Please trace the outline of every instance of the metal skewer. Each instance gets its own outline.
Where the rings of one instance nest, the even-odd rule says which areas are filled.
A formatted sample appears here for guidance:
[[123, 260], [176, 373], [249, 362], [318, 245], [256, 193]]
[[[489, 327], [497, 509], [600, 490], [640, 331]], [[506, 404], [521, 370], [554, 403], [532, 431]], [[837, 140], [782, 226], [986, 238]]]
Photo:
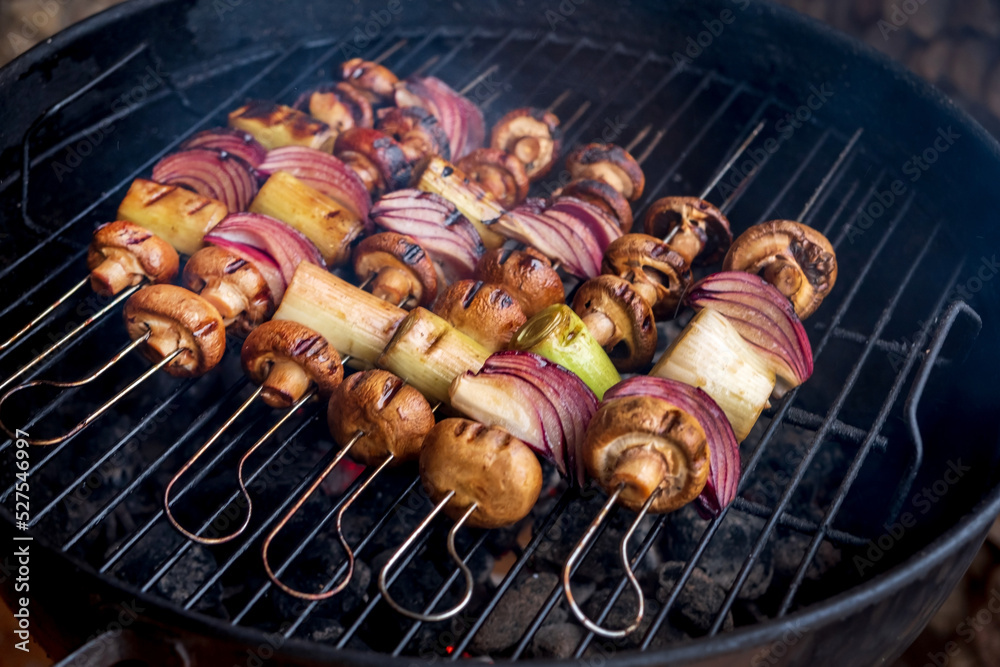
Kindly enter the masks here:
[[[60, 436], [48, 439], [25, 438], [31, 445], [52, 445], [65, 441], [91, 424], [133, 390], [187, 349], [179, 347], [144, 372], [69, 431]], [[1, 416], [3, 403], [14, 394], [27, 389], [40, 386], [48, 386], [64, 389], [79, 387], [93, 382], [116, 364], [130, 352], [146, 342], [152, 333], [147, 331], [143, 336], [131, 342], [107, 361], [99, 369], [89, 376], [76, 381], [67, 382], [44, 380], [34, 381], [22, 384], [8, 391], [0, 397], [0, 414]], [[10, 437], [15, 437], [15, 432], [5, 425], [0, 417], [0, 426]]]

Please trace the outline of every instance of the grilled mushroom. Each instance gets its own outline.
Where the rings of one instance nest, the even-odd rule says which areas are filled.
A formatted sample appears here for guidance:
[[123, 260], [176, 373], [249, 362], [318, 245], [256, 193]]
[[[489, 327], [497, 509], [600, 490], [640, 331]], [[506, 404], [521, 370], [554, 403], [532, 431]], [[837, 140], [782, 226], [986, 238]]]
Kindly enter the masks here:
[[833, 247], [823, 234], [801, 223], [785, 220], [774, 220], [751, 227], [734, 242], [724, 260], [724, 270], [739, 270], [760, 275], [790, 299], [799, 318], [804, 320], [816, 310], [833, 287], [837, 277], [837, 262]]
[[185, 266], [182, 280], [185, 287], [199, 294], [219, 311], [227, 328], [234, 326], [239, 330], [247, 333], [269, 318], [275, 307], [273, 296], [264, 277], [252, 263], [224, 249], [214, 246], [209, 246], [197, 252], [190, 258]]
[[371, 104], [382, 104], [392, 101], [394, 95], [395, 85], [398, 81], [396, 75], [382, 65], [359, 58], [353, 58], [341, 64], [341, 75], [344, 80], [357, 89], [366, 97]]
[[559, 119], [552, 113], [542, 109], [532, 108], [520, 108], [507, 113], [493, 128], [490, 145], [494, 148], [502, 150], [518, 158], [524, 165], [528, 178], [533, 182], [543, 177], [550, 171], [559, 152], [561, 141], [561, 132], [559, 128]]
[[525, 316], [529, 318], [551, 305], [564, 302], [565, 296], [564, 287], [558, 274], [552, 267], [550, 261], [534, 249], [515, 250], [498, 248], [486, 252], [475, 267], [474, 278], [479, 281], [501, 285], [518, 303]]
[[87, 264], [91, 272], [90, 279], [93, 290], [103, 296], [111, 296], [130, 286], [136, 285], [145, 280], [155, 283], [168, 283], [178, 272], [179, 258], [175, 249], [168, 243], [142, 227], [128, 221], [116, 221], [102, 225], [96, 229], [88, 249]]
[[411, 237], [393, 232], [383, 232], [364, 239], [353, 251], [353, 266], [358, 279], [363, 282], [371, 279], [369, 292], [394, 305], [401, 305], [412, 298], [421, 306], [428, 306], [436, 298], [438, 289], [437, 272], [433, 262], [416, 240]]
[[338, 136], [334, 149], [334, 154], [357, 173], [374, 199], [389, 191], [406, 187], [412, 175], [412, 166], [402, 148], [392, 137], [374, 129], [357, 127], [345, 131]]
[[714, 263], [723, 257], [733, 240], [728, 218], [713, 204], [695, 197], [663, 197], [651, 205], [644, 220], [644, 229], [647, 234], [664, 240], [691, 265], [697, 264], [705, 265]]
[[654, 316], [659, 319], [668, 319], [674, 317], [681, 299], [691, 282], [690, 266], [681, 256], [661, 240], [645, 234], [626, 234], [610, 244], [605, 251], [601, 268], [603, 274], [615, 275], [630, 282], [637, 293], [652, 305]]
[[624, 372], [634, 371], [650, 363], [656, 350], [657, 332], [650, 304], [636, 292], [628, 281], [613, 275], [601, 275], [586, 282], [579, 288], [573, 302], [573, 309], [579, 315], [590, 332], [605, 350], [617, 369]]
[[169, 284], [150, 285], [138, 291], [127, 300], [124, 309], [126, 329], [130, 338], [135, 341], [148, 333], [149, 337], [142, 346], [142, 353], [154, 364], [180, 349], [180, 353], [164, 367], [165, 372], [178, 377], [197, 377], [214, 368], [222, 358], [226, 347], [225, 328], [221, 317], [216, 309], [204, 299], [189, 290]]
[[343, 369], [340, 356], [324, 337], [306, 326], [290, 321], [272, 321], [263, 324], [249, 334], [244, 343], [241, 353], [241, 361], [244, 371], [251, 380], [263, 386], [261, 397], [267, 405], [276, 408], [288, 408], [301, 398], [314, 383], [317, 391], [321, 397], [328, 397], [343, 379]]
[[294, 105], [295, 109], [307, 112], [311, 116], [325, 123], [336, 133], [355, 127], [372, 127], [374, 119], [371, 103], [359, 89], [345, 82], [328, 84], [302, 94]]
[[517, 330], [524, 325], [527, 319], [519, 304], [502, 286], [471, 280], [462, 280], [453, 284], [443, 291], [435, 303], [433, 312], [445, 319], [458, 329], [484, 346], [491, 353], [504, 349]]
[[642, 195], [645, 183], [644, 175], [637, 161], [625, 149], [613, 144], [594, 143], [581, 146], [573, 150], [566, 159], [567, 169], [574, 180], [588, 179], [602, 181], [611, 186], [629, 201], [634, 201]]
[[344, 446], [358, 435], [358, 439], [350, 450], [352, 458], [365, 465], [379, 465], [390, 453], [394, 458], [394, 463], [404, 463], [418, 458], [426, 435], [435, 424], [432, 408], [421, 393], [394, 374], [383, 370], [371, 370], [350, 375], [334, 391], [329, 401], [328, 422], [331, 433], [337, 443]]
[[630, 204], [620, 192], [603, 181], [599, 181], [588, 179], [575, 180], [555, 194], [561, 196], [574, 197], [594, 205], [608, 213], [617, 222], [622, 233], [626, 234], [631, 230], [633, 223], [633, 216]]
[[408, 160], [414, 165], [433, 155], [438, 155], [447, 160], [450, 156], [450, 148], [447, 135], [435, 116], [421, 107], [395, 107], [380, 110], [376, 129], [395, 139], [400, 145]]
[[467, 522], [471, 527], [496, 528], [513, 524], [526, 516], [535, 504], [541, 490], [542, 476], [541, 466], [528, 446], [499, 427], [490, 427], [465, 419], [446, 419], [434, 426], [426, 436], [420, 456], [420, 473], [423, 484], [433, 502], [439, 502], [453, 490], [454, 495], [444, 508], [446, 514], [457, 521], [475, 502], [476, 507]]
[[456, 163], [456, 166], [485, 190], [490, 193], [506, 208], [514, 207], [528, 196], [529, 179], [523, 162], [515, 156], [497, 148], [479, 148], [469, 153]]
[[676, 510], [697, 498], [705, 486], [709, 471], [709, 451], [704, 430], [694, 417], [662, 399], [645, 396], [630, 396], [604, 401], [588, 426], [583, 449], [584, 461], [588, 474], [598, 482], [606, 492], [613, 493], [620, 485], [625, 487], [618, 500], [629, 509], [638, 511], [656, 489], [662, 490], [649, 509], [656, 514]]

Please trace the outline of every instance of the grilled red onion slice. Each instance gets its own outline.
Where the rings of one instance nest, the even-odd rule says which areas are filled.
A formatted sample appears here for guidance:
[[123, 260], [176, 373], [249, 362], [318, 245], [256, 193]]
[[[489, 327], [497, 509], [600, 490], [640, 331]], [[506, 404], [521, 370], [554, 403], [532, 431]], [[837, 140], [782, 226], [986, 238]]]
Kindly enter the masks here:
[[707, 307], [722, 313], [760, 355], [774, 372], [778, 380], [773, 395], [778, 399], [791, 388], [798, 386], [810, 377], [813, 371], [813, 357], [810, 343], [804, 328], [789, 300], [760, 276], [740, 271], [714, 273], [696, 283], [687, 294], [685, 301], [691, 307], [697, 310]]
[[395, 99], [398, 107], [417, 106], [424, 108], [436, 117], [447, 135], [452, 159], [456, 161], [473, 150], [482, 146], [485, 140], [485, 123], [480, 109], [469, 100], [460, 95], [441, 80], [434, 77], [413, 77], [397, 84]]
[[595, 237], [583, 223], [565, 214], [549, 216], [536, 198], [530, 198], [521, 205], [503, 215], [492, 224], [491, 229], [502, 235], [533, 247], [547, 257], [562, 264], [567, 272], [584, 279], [589, 279], [600, 274], [602, 251]]
[[580, 451], [588, 424], [597, 410], [598, 401], [595, 395], [577, 375], [535, 353], [519, 351], [503, 351], [489, 357], [479, 373], [468, 372], [454, 381], [449, 391], [452, 406], [474, 419], [490, 425], [499, 425], [531, 446], [535, 451], [554, 464], [561, 473], [581, 485], [584, 478], [583, 461]]
[[703, 390], [672, 380], [646, 376], [636, 376], [623, 381], [605, 392], [604, 400], [632, 396], [649, 396], [661, 399], [688, 413], [698, 421], [705, 433], [710, 456], [710, 472], [706, 486], [697, 500], [699, 513], [705, 516], [715, 516], [735, 499], [740, 477], [740, 458], [739, 447], [728, 420], [719, 406]]
[[371, 206], [371, 198], [363, 183], [356, 173], [339, 159], [331, 154], [304, 146], [286, 146], [269, 151], [257, 170], [262, 176], [267, 177], [276, 172], [287, 172], [322, 193], [334, 199], [349, 209], [361, 219], [367, 222]]
[[622, 236], [621, 228], [608, 214], [596, 206], [573, 197], [562, 196], [556, 198], [551, 206], [545, 210], [545, 215], [556, 216], [569, 216], [583, 224], [593, 235], [602, 254], [611, 243]]
[[226, 152], [242, 159], [251, 167], [256, 168], [265, 158], [267, 150], [248, 133], [231, 128], [222, 127], [203, 131], [186, 140], [181, 146], [182, 151], [197, 148], [203, 148]]
[[204, 237], [205, 242], [230, 250], [240, 249], [247, 260], [254, 261], [253, 256], [262, 254], [277, 267], [282, 280], [277, 290], [268, 282], [277, 304], [280, 300], [298, 265], [303, 262], [309, 262], [324, 268], [325, 264], [318, 248], [302, 234], [284, 223], [264, 215], [252, 213], [238, 213], [227, 216]]
[[152, 180], [165, 185], [176, 185], [188, 188], [202, 195], [223, 202], [229, 211], [244, 211], [257, 193], [258, 185], [247, 163], [230, 153], [206, 148], [194, 148], [166, 156], [153, 167]]
[[371, 220], [380, 228], [411, 236], [418, 240], [432, 258], [441, 268], [447, 282], [471, 278], [476, 264], [485, 251], [480, 238], [472, 224], [458, 211], [454, 205], [438, 195], [414, 189], [402, 189], [384, 196], [371, 208]]

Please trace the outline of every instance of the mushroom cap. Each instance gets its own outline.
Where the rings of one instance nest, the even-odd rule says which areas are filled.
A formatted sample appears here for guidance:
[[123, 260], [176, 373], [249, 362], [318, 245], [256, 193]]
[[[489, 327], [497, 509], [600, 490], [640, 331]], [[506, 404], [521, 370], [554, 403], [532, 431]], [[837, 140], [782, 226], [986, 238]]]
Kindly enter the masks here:
[[[143, 273], [133, 273], [128, 283], [133, 286], [146, 279], [155, 284], [169, 282], [178, 273], [179, 259], [177, 251], [168, 243], [143, 227], [127, 221], [116, 221], [101, 225], [94, 232], [92, 240], [88, 248], [87, 261], [88, 269], [92, 271], [109, 259], [117, 261], [122, 260], [132, 268], [139, 268]], [[127, 259], [126, 255], [134, 257], [138, 264]]]
[[804, 320], [815, 311], [835, 285], [838, 269], [835, 251], [826, 237], [819, 231], [795, 221], [774, 220], [750, 227], [736, 239], [725, 258], [723, 265], [724, 270], [738, 270], [761, 275], [790, 299], [799, 318]]
[[533, 182], [545, 176], [551, 169], [560, 150], [562, 136], [557, 115], [543, 109], [526, 107], [510, 111], [495, 124], [492, 131], [490, 146], [504, 151], [518, 158], [524, 165], [527, 176]]
[[604, 182], [590, 179], [581, 179], [574, 181], [556, 193], [556, 196], [567, 196], [577, 198], [601, 208], [616, 220], [622, 233], [627, 234], [631, 230], [633, 223], [633, 215], [631, 207], [627, 199], [617, 190]]
[[446, 160], [450, 159], [450, 147], [447, 134], [435, 116], [422, 107], [415, 106], [411, 107], [393, 107], [380, 110], [378, 115], [379, 119], [376, 125], [376, 129], [390, 136], [399, 143], [407, 157], [414, 165], [423, 159], [432, 155], [438, 155]]
[[344, 446], [360, 433], [349, 454], [353, 459], [367, 466], [382, 463], [390, 453], [394, 456], [394, 465], [418, 459], [426, 435], [434, 425], [435, 421], [431, 406], [420, 392], [392, 373], [380, 369], [350, 374], [331, 396], [328, 408], [328, 422], [331, 434], [339, 445]]
[[604, 315], [613, 326], [614, 332], [604, 347], [616, 368], [623, 372], [635, 371], [651, 362], [657, 346], [657, 332], [650, 304], [636, 292], [628, 281], [613, 275], [600, 275], [583, 283], [577, 291], [573, 304], [574, 311], [586, 322], [591, 314]]
[[344, 82], [323, 85], [302, 94], [296, 101], [292, 108], [303, 111], [329, 125], [336, 133], [354, 127], [372, 127], [374, 118], [371, 102], [359, 89]]
[[449, 322], [458, 329], [478, 342], [492, 353], [505, 348], [513, 336], [528, 320], [519, 304], [501, 285], [473, 280], [461, 280], [452, 284], [440, 294], [434, 305], [433, 312]]
[[398, 78], [387, 68], [377, 63], [359, 58], [353, 58], [341, 64], [341, 74], [342, 78], [360, 91], [368, 98], [371, 103], [383, 103], [392, 99]]
[[222, 314], [227, 305], [217, 301], [215, 297], [235, 293], [241, 310], [227, 326], [235, 326], [241, 331], [248, 333], [270, 317], [275, 307], [273, 296], [266, 280], [254, 264], [220, 247], [207, 246], [190, 257], [183, 271], [182, 282], [185, 287], [205, 298]]
[[669, 319], [674, 317], [682, 298], [692, 281], [690, 267], [682, 257], [661, 240], [645, 234], [626, 234], [612, 242], [605, 251], [601, 268], [603, 274], [614, 275], [629, 281], [643, 293], [655, 293], [655, 301], [652, 305], [654, 316], [659, 319]]
[[663, 490], [649, 508], [654, 514], [674, 511], [696, 499], [705, 486], [709, 471], [709, 451], [704, 430], [694, 417], [665, 400], [646, 396], [628, 396], [603, 402], [588, 427], [583, 447], [584, 462], [589, 475], [599, 483], [606, 492], [611, 493], [621, 484], [626, 485], [618, 501], [630, 509], [638, 511], [656, 488]]
[[466, 525], [481, 528], [497, 528], [513, 524], [527, 516], [537, 500], [543, 483], [541, 466], [531, 449], [521, 441], [499, 427], [491, 427], [466, 419], [446, 419], [435, 425], [426, 436], [419, 460], [420, 474], [425, 488], [433, 502], [438, 502], [452, 491], [456, 492], [443, 510], [448, 516], [457, 521], [474, 502], [477, 506]]
[[[299, 367], [316, 387], [320, 396], [328, 397], [343, 380], [343, 368], [340, 356], [324, 337], [310, 328], [290, 320], [272, 320], [261, 325], [248, 335], [241, 350], [241, 363], [245, 373], [256, 384], [265, 384], [275, 364], [290, 362]], [[273, 407], [287, 407], [301, 398], [301, 394], [295, 395], [286, 391], [284, 386], [267, 384], [262, 396], [267, 404]]]
[[400, 285], [394, 280], [379, 290], [379, 278], [374, 278], [372, 291], [395, 305], [401, 305], [410, 297], [415, 298], [420, 306], [427, 306], [434, 302], [438, 291], [437, 273], [433, 261], [420, 244], [412, 237], [394, 232], [382, 232], [365, 238], [353, 251], [353, 267], [359, 280], [364, 281], [386, 269], [400, 271], [392, 274], [394, 278], [401, 278], [405, 284]]
[[221, 316], [213, 306], [198, 295], [184, 288], [168, 284], [159, 284], [140, 289], [127, 300], [123, 312], [127, 333], [132, 340], [137, 340], [149, 332], [150, 336], [141, 348], [145, 357], [155, 364], [179, 348], [182, 352], [163, 368], [166, 372], [177, 377], [198, 377], [215, 367], [221, 360], [226, 348], [225, 328]]
[[480, 281], [501, 285], [519, 304], [525, 316], [529, 318], [551, 305], [564, 302], [565, 292], [561, 279], [549, 260], [536, 250], [529, 248], [518, 250], [498, 248], [486, 252], [475, 267], [474, 278]]
[[652, 203], [644, 219], [644, 230], [647, 234], [662, 239], [671, 236], [669, 243], [693, 264], [705, 265], [714, 263], [722, 258], [732, 243], [732, 234], [728, 218], [715, 206], [709, 202], [695, 197], [664, 197]]
[[645, 185], [645, 179], [642, 169], [634, 157], [621, 147], [613, 144], [594, 143], [580, 146], [573, 150], [566, 159], [567, 169], [574, 180], [587, 179], [602, 181], [608, 183], [629, 201], [635, 201], [641, 196]]
[[356, 156], [374, 166], [377, 171], [377, 182], [373, 196], [379, 195], [383, 192], [399, 189], [407, 186], [412, 176], [412, 166], [402, 148], [396, 140], [380, 131], [370, 128], [355, 127], [344, 131], [337, 138], [334, 148], [335, 155], [354, 167], [352, 157]]
[[459, 169], [497, 199], [504, 208], [512, 208], [527, 197], [530, 182], [523, 162], [517, 157], [498, 148], [479, 148], [463, 156], [456, 164]]

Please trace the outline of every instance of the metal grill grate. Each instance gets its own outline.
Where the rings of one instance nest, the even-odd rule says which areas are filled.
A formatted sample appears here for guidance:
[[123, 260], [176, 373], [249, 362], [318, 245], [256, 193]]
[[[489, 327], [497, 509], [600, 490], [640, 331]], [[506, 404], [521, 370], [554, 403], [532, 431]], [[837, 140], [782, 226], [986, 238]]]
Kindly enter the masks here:
[[[887, 423], [891, 416], [903, 417], [900, 395], [910, 382], [925, 382], [928, 369], [913, 375], [963, 266], [963, 258], [912, 194], [858, 238], [848, 233], [858, 214], [893, 176], [865, 151], [862, 133], [805, 123], [775, 152], [760, 150], [771, 129], [798, 101], [777, 99], [695, 67], [680, 70], [659, 54], [547, 34], [437, 29], [428, 33], [391, 32], [368, 48], [370, 57], [406, 40], [385, 64], [402, 76], [418, 68], [459, 88], [488, 73], [472, 93], [493, 121], [506, 109], [527, 104], [546, 106], [559, 99], [557, 114], [570, 124], [565, 150], [580, 141], [611, 139], [623, 145], [645, 131], [634, 152], [644, 155], [650, 187], [635, 208], [637, 220], [658, 196], [696, 193], [760, 120], [768, 123], [750, 150], [761, 156], [729, 204], [736, 233], [759, 221], [799, 214], [830, 237], [839, 254], [840, 283], [819, 313], [807, 322], [816, 360], [815, 377], [767, 411], [744, 446], [745, 474], [737, 501], [703, 529], [672, 588], [633, 647], [657, 647], [668, 617], [706, 552], [726, 548], [714, 539], [733, 514], [764, 520], [722, 602], [713, 612], [709, 636], [722, 631], [744, 584], [767, 545], [795, 533], [808, 539], [793, 576], [778, 598], [760, 606], [758, 621], [777, 617], [832, 593], [803, 590], [808, 571], [823, 543], [846, 548], [864, 545], [897, 510], [916, 476], [921, 453], [913, 439]], [[286, 606], [258, 564], [261, 539], [330, 458], [334, 448], [325, 434], [321, 408], [314, 406], [289, 416], [248, 477], [249, 487], [267, 482], [254, 499], [262, 508], [237, 543], [215, 549], [182, 595], [162, 582], [206, 553], [169, 531], [160, 502], [164, 480], [240, 401], [248, 384], [231, 358], [211, 377], [181, 382], [162, 377], [85, 433], [33, 455], [32, 487], [38, 491], [32, 530], [112, 580], [160, 595], [179, 607], [290, 637], [314, 637], [341, 647], [362, 647], [366, 626], [388, 613], [375, 587], [328, 601]], [[53, 226], [45, 167], [107, 118], [100, 117], [39, 151], [45, 129], [110, 80], [157, 58], [142, 46], [40, 118], [25, 141], [23, 170], [0, 181], [0, 198], [19, 198], [21, 214], [30, 229], [52, 229], [0, 272], [3, 290], [30, 284], [0, 315], [28, 313], [78, 276], [91, 223], [112, 212], [129, 183], [195, 131], [224, 121], [225, 113], [248, 95], [285, 100], [296, 90], [324, 77], [343, 55], [340, 41], [301, 42], [284, 51], [263, 51], [169, 76], [168, 85], [112, 119], [125, 123], [161, 122], [168, 107], [179, 109], [181, 128], [158, 137], [158, 150], [139, 148], [110, 188]], [[473, 614], [441, 649], [452, 659], [461, 658], [504, 596], [530, 573], [541, 550], [575, 541], [579, 534], [561, 534], [569, 516], [590, 516], [597, 493], [566, 490], [544, 502], [552, 508], [534, 518], [533, 532], [502, 579], [480, 585]], [[412, 471], [400, 471], [378, 481], [362, 506], [355, 551], [369, 561], [422, 512], [422, 495]], [[311, 504], [311, 516], [281, 533], [289, 544], [276, 552], [277, 573], [296, 572], [314, 551], [329, 548], [325, 538], [340, 503], [320, 497]], [[108, 316], [35, 369], [31, 376], [78, 373], [111, 347], [104, 340], [125, 340], [116, 317]], [[205, 477], [232, 479], [232, 459], [277, 416], [265, 412], [229, 436], [207, 464], [174, 494], [177, 504]], [[836, 450], [845, 462], [814, 511], [803, 514], [794, 500], [817, 455]], [[24, 430], [53, 428], [64, 413], [78, 414], [91, 399], [73, 389], [48, 402], [25, 407]], [[892, 471], [899, 485], [860, 513], [851, 495], [864, 468], [902, 460]], [[760, 493], [761, 466], [798, 438], [802, 455], [783, 471], [785, 481], [775, 494]], [[562, 588], [555, 586], [506, 657], [522, 658], [539, 628], [561, 603]], [[397, 655], [418, 653], [422, 623], [399, 620], [399, 632], [377, 649]], [[650, 519], [633, 557], [638, 569], [663, 538], [672, 516]], [[437, 590], [424, 590], [427, 611], [446, 603], [460, 572], [452, 567], [439, 571]], [[412, 576], [412, 563], [433, 560], [439, 533], [428, 533], [395, 572]], [[464, 535], [465, 560], [483, 575], [482, 554], [493, 542], [489, 533]], [[233, 483], [220, 492], [201, 528], [206, 531], [239, 498]], [[44, 332], [0, 355], [0, 369], [17, 368]], [[343, 576], [347, 563], [331, 571], [299, 572], [326, 590]], [[306, 632], [314, 618], [336, 619], [340, 632], [319, 638]], [[627, 586], [624, 576], [609, 591], [596, 619], [604, 621]], [[11, 465], [0, 471], [4, 501], [12, 494]], [[595, 639], [587, 633], [574, 651], [582, 657]], [[52, 330], [74, 323], [64, 312], [50, 325]], [[929, 264], [947, 279], [927, 282]], [[611, 541], [598, 539], [592, 548], [608, 550]], [[720, 202], [727, 194], [719, 188], [709, 198]]]

